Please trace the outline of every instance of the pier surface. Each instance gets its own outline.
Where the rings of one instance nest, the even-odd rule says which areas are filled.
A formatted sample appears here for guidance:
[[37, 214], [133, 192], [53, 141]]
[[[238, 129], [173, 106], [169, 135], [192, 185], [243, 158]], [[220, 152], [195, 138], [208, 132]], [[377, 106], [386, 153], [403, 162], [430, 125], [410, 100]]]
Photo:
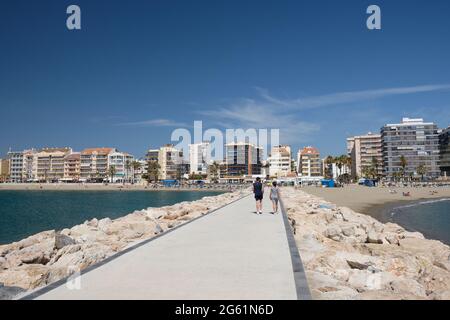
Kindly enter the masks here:
[[264, 211], [262, 215], [255, 214], [255, 204], [252, 196], [248, 196], [159, 237], [137, 246], [133, 249], [91, 269], [80, 275], [80, 289], [69, 289], [64, 280], [29, 295], [26, 299], [155, 299], [223, 299], [228, 300], [273, 299], [292, 300], [309, 298], [309, 292], [298, 252], [285, 216], [281, 213], [275, 215], [271, 214], [271, 205], [269, 199], [264, 199]]

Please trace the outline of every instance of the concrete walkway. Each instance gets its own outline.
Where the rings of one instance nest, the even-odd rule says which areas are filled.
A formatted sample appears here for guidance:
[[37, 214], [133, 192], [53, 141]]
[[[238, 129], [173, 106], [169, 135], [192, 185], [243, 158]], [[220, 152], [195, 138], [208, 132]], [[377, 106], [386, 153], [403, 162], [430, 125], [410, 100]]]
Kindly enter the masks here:
[[264, 214], [256, 216], [253, 197], [249, 196], [231, 204], [134, 249], [81, 275], [81, 290], [69, 290], [64, 283], [56, 287], [48, 287], [27, 298], [48, 299], [205, 299], [298, 299], [298, 290], [288, 240], [282, 213], [275, 215], [270, 214], [271, 206], [268, 199], [264, 199]]

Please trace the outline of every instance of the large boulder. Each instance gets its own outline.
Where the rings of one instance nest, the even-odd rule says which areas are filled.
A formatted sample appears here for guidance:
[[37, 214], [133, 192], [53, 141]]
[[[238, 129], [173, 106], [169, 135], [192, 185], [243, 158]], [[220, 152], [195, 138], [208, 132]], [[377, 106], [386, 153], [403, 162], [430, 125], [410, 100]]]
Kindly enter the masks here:
[[56, 233], [55, 236], [55, 249], [59, 250], [66, 246], [76, 244], [76, 241], [72, 238], [66, 235], [60, 233]]
[[0, 272], [0, 283], [2, 283], [7, 287], [19, 287], [23, 289], [28, 290], [36, 288], [47, 284], [47, 280], [49, 272], [49, 267], [41, 265], [36, 264], [24, 265], [13, 268], [8, 270], [8, 272]]

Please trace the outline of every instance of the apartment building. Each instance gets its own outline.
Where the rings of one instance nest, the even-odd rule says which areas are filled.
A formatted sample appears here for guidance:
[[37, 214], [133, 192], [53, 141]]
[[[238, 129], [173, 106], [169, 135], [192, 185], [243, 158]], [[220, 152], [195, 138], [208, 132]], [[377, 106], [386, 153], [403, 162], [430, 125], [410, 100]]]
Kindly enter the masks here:
[[225, 151], [226, 175], [230, 177], [239, 177], [257, 175], [261, 175], [261, 169], [263, 157], [263, 148], [246, 142], [230, 143], [225, 145]]
[[351, 178], [362, 177], [364, 168], [374, 168], [379, 176], [383, 175], [383, 166], [382, 143], [381, 134], [374, 134], [369, 132], [369, 134], [351, 137], [347, 139], [347, 152], [352, 161], [351, 168]]
[[50, 182], [54, 181], [58, 181], [64, 178], [65, 157], [72, 153], [72, 148], [45, 148], [40, 150], [32, 155], [32, 170], [33, 174], [32, 175], [33, 179], [40, 181]]
[[[398, 173], [408, 177], [419, 177], [422, 175], [417, 172], [420, 165], [425, 168], [425, 176], [431, 178], [435, 178], [440, 175], [439, 160], [439, 138], [437, 125], [431, 122], [424, 122], [422, 118], [417, 119], [403, 118], [401, 123], [393, 124], [388, 124], [382, 127], [381, 131], [382, 141], [382, 148], [384, 172], [386, 176], [391, 178]], [[406, 161], [406, 165], [403, 173], [402, 160], [402, 156]]]
[[113, 177], [108, 174], [108, 180], [113, 183], [126, 181], [130, 181], [132, 178], [132, 174], [133, 170], [132, 165], [134, 158], [133, 156], [129, 154], [124, 152], [120, 152], [116, 150], [108, 154], [108, 167], [115, 167], [115, 173]]
[[297, 170], [299, 175], [305, 177], [321, 177], [321, 163], [320, 154], [317, 148], [311, 146], [307, 146], [297, 152], [297, 160], [298, 166]]
[[4, 182], [8, 181], [9, 177], [9, 160], [7, 159], [0, 159], [0, 182]]
[[118, 151], [114, 148], [89, 148], [82, 151], [80, 157], [80, 174], [81, 180], [102, 180], [108, 178], [108, 156], [112, 153]]
[[211, 161], [211, 147], [210, 142], [201, 142], [203, 143], [189, 144], [189, 168], [190, 174], [197, 174], [206, 175], [208, 172], [208, 168]]
[[158, 162], [160, 166], [159, 175], [159, 179], [164, 180], [173, 180], [178, 179], [182, 177], [183, 173], [181, 169], [181, 166], [183, 162], [183, 152], [175, 148], [173, 144], [167, 144], [159, 149]]
[[8, 151], [7, 156], [9, 164], [9, 175], [10, 173], [9, 181], [16, 183], [18, 183], [24, 181], [24, 160], [23, 162], [24, 156], [24, 152], [22, 151]]
[[446, 177], [450, 177], [450, 125], [449, 127], [443, 130], [442, 131], [439, 135], [439, 151], [440, 149], [439, 164], [440, 165], [441, 175], [442, 175]]
[[287, 177], [291, 172], [291, 164], [292, 166], [291, 159], [292, 158], [291, 151], [291, 147], [286, 145], [281, 145], [272, 148], [270, 156], [268, 159], [269, 167], [269, 175], [272, 177]]
[[81, 176], [80, 168], [81, 166], [81, 153], [77, 152], [69, 154], [64, 157], [64, 181], [73, 182], [79, 181]]

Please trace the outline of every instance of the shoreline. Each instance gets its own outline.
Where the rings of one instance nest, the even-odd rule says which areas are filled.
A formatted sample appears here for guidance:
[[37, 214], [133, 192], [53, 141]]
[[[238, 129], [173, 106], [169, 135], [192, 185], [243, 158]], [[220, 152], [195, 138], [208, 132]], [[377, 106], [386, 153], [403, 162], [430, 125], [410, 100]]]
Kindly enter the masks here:
[[[426, 230], [401, 223], [391, 216], [391, 212], [400, 207], [407, 205], [413, 205], [428, 201], [439, 201], [443, 199], [450, 199], [450, 188], [435, 188], [431, 187], [417, 188], [408, 188], [404, 187], [394, 188], [370, 188], [352, 185], [344, 188], [335, 190], [329, 189], [315, 190], [311, 188], [307, 188], [301, 189], [309, 194], [313, 195], [340, 206], [344, 206], [362, 214], [368, 215], [382, 223], [395, 223], [400, 225], [409, 231], [423, 233], [428, 238], [438, 240], [447, 243], [448, 242], [433, 235]], [[410, 192], [412, 197], [403, 197], [401, 192]], [[390, 194], [388, 190], [396, 190], [397, 194]], [[430, 194], [431, 191], [437, 191], [437, 194]], [[352, 193], [356, 194], [353, 197]]]
[[128, 192], [137, 191], [146, 191], [150, 192], [167, 191], [176, 192], [180, 191], [219, 192], [230, 192], [238, 190], [243, 188], [226, 186], [196, 187], [197, 186], [189, 187], [160, 187], [162, 186], [155, 187], [143, 185], [115, 184], [110, 184], [106, 185], [100, 184], [0, 184], [0, 192], [3, 191], [117, 191], [119, 192], [124, 191]]

